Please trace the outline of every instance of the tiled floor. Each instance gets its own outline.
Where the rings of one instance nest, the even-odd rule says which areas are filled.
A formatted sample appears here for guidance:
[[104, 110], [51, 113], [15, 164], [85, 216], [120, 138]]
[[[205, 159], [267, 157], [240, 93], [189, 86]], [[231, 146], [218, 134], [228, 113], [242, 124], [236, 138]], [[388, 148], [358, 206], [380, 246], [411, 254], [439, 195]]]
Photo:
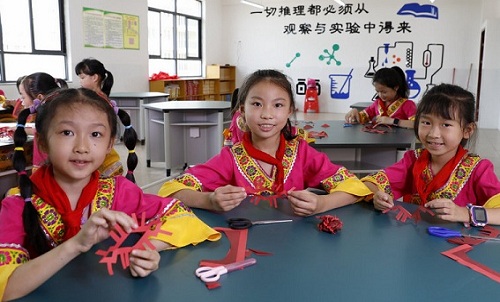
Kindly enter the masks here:
[[[152, 167], [146, 168], [146, 151], [144, 145], [137, 145], [136, 152], [139, 157], [139, 164], [135, 172], [136, 183], [143, 188], [145, 192], [152, 193], [156, 193], [166, 178], [164, 164], [160, 163], [152, 163]], [[471, 140], [471, 145], [467, 146], [470, 151], [478, 154], [482, 157], [491, 160], [495, 167], [496, 174], [500, 177], [500, 131], [491, 129], [479, 129], [475, 134], [475, 139]], [[309, 114], [297, 113], [297, 119], [314, 120], [343, 119], [344, 114], [319, 113], [321, 114]], [[126, 163], [126, 157], [128, 153], [124, 145], [120, 143], [116, 145], [116, 149], [122, 158], [122, 162]], [[174, 175], [182, 171], [174, 171]]]

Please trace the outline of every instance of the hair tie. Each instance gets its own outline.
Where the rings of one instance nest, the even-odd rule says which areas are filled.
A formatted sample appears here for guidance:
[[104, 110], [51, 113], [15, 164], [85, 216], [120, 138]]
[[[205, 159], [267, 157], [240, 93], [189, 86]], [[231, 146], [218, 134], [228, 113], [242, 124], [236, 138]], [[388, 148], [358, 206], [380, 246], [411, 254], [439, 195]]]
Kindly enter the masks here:
[[128, 153], [135, 153], [135, 150], [129, 150]]
[[24, 148], [22, 147], [16, 147], [15, 146], [14, 151], [24, 151]]
[[29, 107], [30, 111], [31, 115], [32, 114], [36, 113], [39, 106], [41, 105], [42, 101], [39, 99], [37, 98], [33, 100], [33, 105], [32, 105]]
[[16, 124], [16, 128], [22, 127], [20, 128], [25, 128], [25, 125], [21, 124]]
[[129, 170], [128, 169], [127, 174], [133, 174], [133, 170]]
[[132, 126], [131, 124], [127, 126], [125, 126], [125, 129], [129, 129], [133, 127]]
[[31, 203], [32, 202], [32, 198], [30, 197], [26, 198], [23, 200], [27, 203], [30, 202]]
[[118, 106], [117, 105], [116, 101], [112, 100], [110, 100], [110, 103], [113, 108], [116, 115], [118, 114], [119, 110]]
[[24, 170], [17, 173], [19, 175], [27, 175], [27, 172]]

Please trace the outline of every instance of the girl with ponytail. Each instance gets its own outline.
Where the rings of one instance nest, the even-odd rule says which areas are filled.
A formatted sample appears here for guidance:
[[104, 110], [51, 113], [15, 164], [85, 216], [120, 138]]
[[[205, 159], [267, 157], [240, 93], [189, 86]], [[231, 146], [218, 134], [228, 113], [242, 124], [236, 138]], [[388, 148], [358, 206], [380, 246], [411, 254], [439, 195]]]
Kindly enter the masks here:
[[[144, 193], [133, 181], [133, 170], [137, 162], [133, 149], [136, 139], [136, 135], [127, 116], [93, 91], [82, 88], [58, 90], [47, 96], [37, 109], [36, 125], [38, 137], [36, 143], [48, 155], [48, 164], [41, 167], [28, 178], [23, 149], [26, 141], [25, 122], [31, 112], [27, 108], [20, 113], [17, 128], [14, 135], [15, 151], [13, 159], [15, 168], [19, 176], [20, 195], [5, 197], [0, 208], [0, 287], [0, 300], [18, 299], [34, 290], [81, 253], [87, 252], [97, 243], [109, 237], [117, 224], [127, 232], [139, 227], [131, 215], [139, 217], [145, 214], [147, 221], [158, 218], [162, 221], [161, 230], [169, 231], [171, 235], [160, 234], [150, 239], [156, 249], [134, 250], [129, 254], [130, 272], [133, 277], [144, 277], [158, 269], [160, 260], [159, 251], [169, 248], [196, 244], [205, 240], [219, 240], [220, 234], [206, 225], [178, 200]], [[125, 124], [125, 144], [130, 149], [128, 180], [122, 176], [100, 178], [98, 169], [113, 146], [117, 132], [117, 113]]]
[[[103, 98], [104, 98], [111, 102], [109, 96], [114, 82], [114, 78], [111, 72], [104, 67], [103, 63], [96, 59], [92, 58], [87, 58], [79, 62], [75, 67], [75, 73], [79, 78], [81, 87], [93, 90]], [[113, 148], [106, 158], [100, 170], [102, 177], [106, 177], [123, 174], [123, 166], [120, 160], [120, 156]], [[130, 117], [125, 117], [126, 112], [116, 112], [125, 127], [130, 126]]]

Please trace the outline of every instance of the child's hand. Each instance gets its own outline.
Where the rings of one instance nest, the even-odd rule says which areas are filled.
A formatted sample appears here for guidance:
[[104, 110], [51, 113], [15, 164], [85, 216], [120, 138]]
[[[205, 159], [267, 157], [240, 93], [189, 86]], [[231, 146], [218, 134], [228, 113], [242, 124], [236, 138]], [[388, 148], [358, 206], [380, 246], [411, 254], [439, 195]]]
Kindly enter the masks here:
[[392, 125], [393, 123], [393, 118], [386, 116], [377, 116], [375, 119], [375, 123], [378, 124]]
[[238, 187], [230, 185], [225, 185], [227, 186], [217, 188], [214, 192], [210, 193], [209, 200], [213, 208], [218, 211], [228, 211], [238, 206], [247, 195], [245, 189], [241, 187]]
[[359, 121], [359, 117], [358, 110], [356, 109], [351, 109], [345, 116], [345, 122], [351, 124], [358, 123]]
[[78, 245], [80, 252], [86, 252], [94, 245], [109, 237], [111, 231], [116, 224], [119, 224], [127, 233], [138, 227], [137, 223], [129, 216], [123, 212], [113, 211], [103, 207], [102, 209], [92, 214], [89, 218], [87, 222], [83, 225], [81, 229], [72, 239], [74, 239]]
[[308, 216], [316, 213], [318, 207], [319, 201], [319, 195], [318, 195], [306, 190], [302, 190], [300, 191], [288, 191], [287, 194], [288, 199], [295, 214], [299, 216]]
[[424, 206], [431, 209], [436, 213], [438, 218], [449, 221], [458, 222], [469, 222], [469, 213], [467, 208], [456, 205], [452, 200], [448, 199], [435, 199], [426, 203]]
[[375, 209], [383, 211], [384, 210], [392, 208], [394, 205], [393, 199], [390, 195], [386, 193], [381, 191], [377, 191], [374, 195], [373, 198], [373, 202]]
[[160, 256], [159, 252], [146, 247], [146, 250], [137, 249], [133, 250], [130, 254], [129, 258], [130, 262], [130, 271], [133, 277], [143, 277], [147, 276], [159, 268]]

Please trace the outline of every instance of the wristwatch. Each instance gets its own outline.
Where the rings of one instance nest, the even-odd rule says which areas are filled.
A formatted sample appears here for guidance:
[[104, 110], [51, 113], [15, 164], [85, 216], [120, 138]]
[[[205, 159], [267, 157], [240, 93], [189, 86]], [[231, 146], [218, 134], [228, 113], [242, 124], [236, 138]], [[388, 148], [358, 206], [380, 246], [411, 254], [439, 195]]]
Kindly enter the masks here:
[[487, 213], [485, 208], [481, 206], [476, 206], [471, 204], [467, 204], [467, 209], [469, 210], [470, 222], [471, 226], [481, 227], [485, 226], [487, 223]]
[[398, 126], [400, 121], [398, 118], [395, 118], [393, 122], [394, 127], [395, 126]]

